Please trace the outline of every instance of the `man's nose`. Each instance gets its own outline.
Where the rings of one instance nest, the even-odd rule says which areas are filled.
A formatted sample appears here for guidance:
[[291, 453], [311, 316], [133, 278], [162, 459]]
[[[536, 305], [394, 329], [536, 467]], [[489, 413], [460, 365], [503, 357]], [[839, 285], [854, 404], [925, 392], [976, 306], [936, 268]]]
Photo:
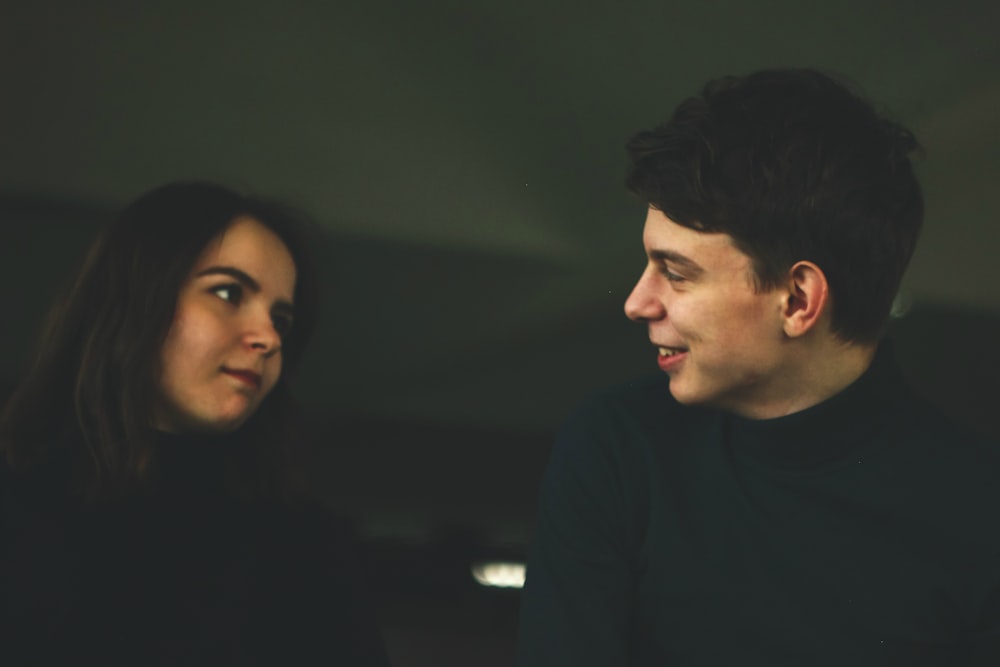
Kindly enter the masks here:
[[633, 321], [649, 321], [661, 319], [665, 316], [666, 312], [661, 296], [654, 287], [654, 278], [649, 268], [640, 277], [625, 302], [624, 307], [626, 316]]

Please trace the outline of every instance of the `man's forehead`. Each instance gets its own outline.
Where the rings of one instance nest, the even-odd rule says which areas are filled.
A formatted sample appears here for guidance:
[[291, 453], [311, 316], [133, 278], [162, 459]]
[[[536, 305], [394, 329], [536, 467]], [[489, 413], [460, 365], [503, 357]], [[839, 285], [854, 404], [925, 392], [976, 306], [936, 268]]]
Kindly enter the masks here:
[[730, 248], [740, 251], [731, 234], [719, 231], [704, 231], [675, 222], [664, 214], [654, 209], [650, 209], [646, 219], [643, 231], [643, 241], [647, 251], [660, 250], [684, 253], [684, 249]]

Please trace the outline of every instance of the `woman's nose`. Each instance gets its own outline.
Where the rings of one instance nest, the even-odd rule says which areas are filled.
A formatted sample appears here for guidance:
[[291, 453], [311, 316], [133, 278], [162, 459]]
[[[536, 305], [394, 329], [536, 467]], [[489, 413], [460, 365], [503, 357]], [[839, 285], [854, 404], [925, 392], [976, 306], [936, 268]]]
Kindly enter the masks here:
[[245, 336], [248, 345], [253, 349], [260, 350], [267, 356], [279, 350], [281, 345], [281, 337], [278, 333], [269, 313], [266, 318], [257, 317], [250, 325]]

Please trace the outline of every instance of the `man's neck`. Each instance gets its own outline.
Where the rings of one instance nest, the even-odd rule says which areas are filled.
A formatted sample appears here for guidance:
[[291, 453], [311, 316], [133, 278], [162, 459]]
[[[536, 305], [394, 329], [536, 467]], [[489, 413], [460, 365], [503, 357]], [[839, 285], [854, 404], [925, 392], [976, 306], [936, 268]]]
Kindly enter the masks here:
[[760, 396], [757, 400], [742, 406], [735, 406], [731, 411], [749, 419], [773, 419], [805, 410], [819, 404], [840, 393], [858, 379], [871, 366], [878, 344], [864, 345], [844, 342], [834, 338], [828, 338], [797, 350], [771, 396]]

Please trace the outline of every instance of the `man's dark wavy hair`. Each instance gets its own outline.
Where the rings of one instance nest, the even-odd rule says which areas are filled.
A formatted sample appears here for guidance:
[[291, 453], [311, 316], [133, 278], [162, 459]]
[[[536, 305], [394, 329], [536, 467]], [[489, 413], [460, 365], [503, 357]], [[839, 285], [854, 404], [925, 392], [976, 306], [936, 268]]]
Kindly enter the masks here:
[[676, 223], [701, 231], [726, 233], [751, 258], [758, 291], [784, 284], [789, 269], [796, 261], [807, 260], [819, 265], [827, 277], [832, 295], [832, 330], [844, 341], [875, 343], [884, 333], [895, 296], [914, 250], [923, 219], [923, 197], [909, 158], [920, 150], [913, 133], [878, 113], [870, 103], [826, 74], [804, 69], [762, 71], [742, 77], [727, 77], [709, 82], [699, 94], [682, 102], [668, 122], [634, 136], [626, 145], [631, 161], [626, 187]]
[[164, 185], [141, 196], [104, 228], [92, 245], [77, 276], [51, 310], [43, 328], [34, 362], [0, 414], [0, 447], [10, 468], [24, 470], [69, 456], [82, 495], [93, 500], [112, 498], [142, 484], [155, 457], [152, 409], [161, 348], [173, 320], [177, 297], [201, 251], [238, 217], [249, 216], [272, 230], [286, 245], [296, 265], [295, 324], [282, 343], [283, 367], [277, 384], [252, 417], [241, 428], [240, 445], [227, 463], [227, 479], [242, 496], [285, 495], [293, 410], [288, 383], [316, 320], [318, 280], [308, 250], [309, 225], [299, 213], [276, 201], [247, 196], [213, 183], [189, 182]]

